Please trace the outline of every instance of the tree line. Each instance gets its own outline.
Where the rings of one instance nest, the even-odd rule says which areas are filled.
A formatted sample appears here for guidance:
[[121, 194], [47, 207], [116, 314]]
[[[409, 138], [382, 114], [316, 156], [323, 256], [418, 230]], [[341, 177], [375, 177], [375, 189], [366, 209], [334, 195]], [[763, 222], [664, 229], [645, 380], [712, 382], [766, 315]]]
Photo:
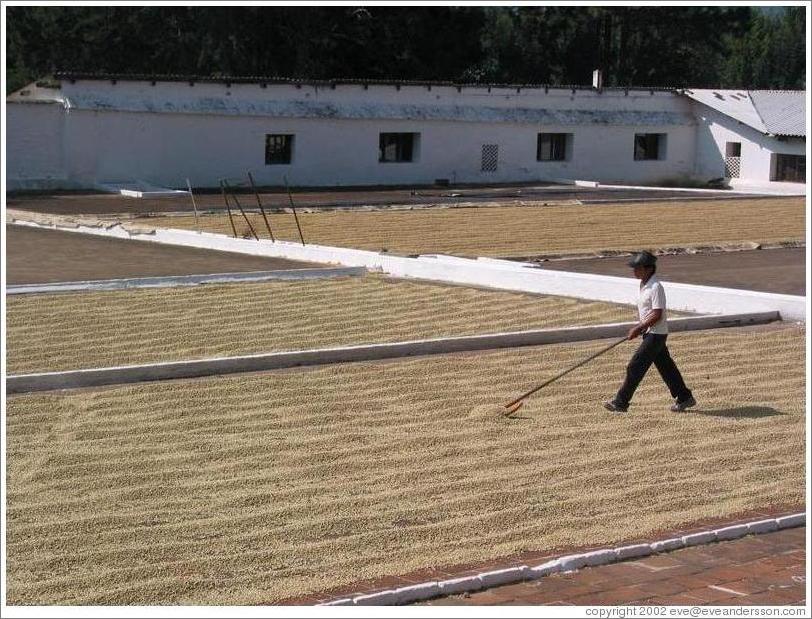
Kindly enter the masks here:
[[16, 6], [7, 8], [7, 93], [58, 70], [91, 72], [195, 75], [274, 76], [313, 79], [350, 78], [454, 81], [466, 83], [504, 83], [570, 85], [590, 84], [592, 69], [602, 68], [607, 86], [754, 88], [805, 89], [805, 11], [798, 6], [769, 11], [747, 7], [591, 7], [365, 6], [221, 7], [145, 6]]

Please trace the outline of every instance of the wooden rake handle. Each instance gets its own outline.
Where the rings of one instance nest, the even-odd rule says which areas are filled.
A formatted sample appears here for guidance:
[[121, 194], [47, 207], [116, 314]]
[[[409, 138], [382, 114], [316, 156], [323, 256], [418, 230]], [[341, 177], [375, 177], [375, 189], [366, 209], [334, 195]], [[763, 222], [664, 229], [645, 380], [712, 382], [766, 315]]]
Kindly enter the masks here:
[[614, 342], [583, 360], [537, 386], [510, 402], [504, 405], [505, 409], [509, 409], [536, 392], [584, 365], [590, 361], [604, 354], [615, 347], [628, 340], [628, 337], [624, 337]]

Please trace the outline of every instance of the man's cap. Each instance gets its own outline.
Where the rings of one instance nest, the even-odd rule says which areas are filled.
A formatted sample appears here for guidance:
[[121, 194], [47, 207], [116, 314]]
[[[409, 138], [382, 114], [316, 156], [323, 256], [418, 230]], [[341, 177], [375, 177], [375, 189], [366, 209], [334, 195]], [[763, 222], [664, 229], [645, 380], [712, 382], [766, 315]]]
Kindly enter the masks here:
[[643, 251], [636, 254], [629, 260], [628, 265], [633, 268], [636, 267], [652, 267], [656, 266], [657, 257], [647, 251]]

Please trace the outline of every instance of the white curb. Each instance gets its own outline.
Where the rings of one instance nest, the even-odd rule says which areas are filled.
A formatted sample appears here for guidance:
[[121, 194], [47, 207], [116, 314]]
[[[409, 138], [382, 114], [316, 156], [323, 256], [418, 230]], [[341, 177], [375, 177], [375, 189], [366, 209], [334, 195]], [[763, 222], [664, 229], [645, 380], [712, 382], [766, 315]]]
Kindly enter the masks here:
[[528, 580], [533, 580], [541, 578], [548, 575], [557, 573], [561, 571], [561, 559], [556, 559], [531, 568], [528, 573]]
[[337, 600], [321, 604], [319, 606], [350, 606], [354, 605], [353, 598], [345, 598]]
[[748, 523], [748, 534], [756, 534], [772, 532], [778, 530], [778, 524], [776, 519], [765, 519]]
[[529, 572], [529, 567], [525, 565], [518, 567], [507, 568], [479, 574], [479, 578], [484, 588], [488, 588], [520, 581], [527, 579]]
[[741, 524], [739, 525], [735, 525], [716, 530], [716, 539], [719, 541], [730, 540], [739, 538], [747, 534], [748, 528], [746, 524]]
[[565, 572], [576, 571], [586, 566], [586, 559], [583, 554], [567, 555], [560, 558], [560, 571]]
[[616, 561], [618, 557], [616, 549], [606, 549], [590, 552], [585, 554], [586, 561], [585, 565], [588, 567], [593, 567], [608, 564]]
[[801, 526], [805, 523], [805, 514], [796, 514], [777, 518], [776, 523], [779, 529], [790, 528]]
[[478, 574], [473, 576], [461, 577], [439, 582], [438, 586], [442, 595], [451, 595], [474, 591], [481, 589], [483, 584]]
[[805, 525], [806, 513], [798, 513], [791, 515], [728, 526], [713, 530], [653, 542], [649, 544], [636, 544], [564, 556], [533, 567], [521, 566], [480, 573], [479, 575], [436, 581], [342, 599], [320, 604], [320, 606], [410, 604], [435, 597], [473, 592], [486, 588], [517, 583], [528, 580], [536, 580], [552, 574], [580, 569], [587, 566], [604, 565], [678, 549], [684, 546], [700, 545], [714, 541], [739, 539], [751, 534], [768, 532]]
[[352, 603], [355, 605], [370, 605], [377, 606], [394, 605], [398, 603], [400, 598], [393, 589], [370, 594], [362, 595], [353, 598]]
[[405, 604], [430, 599], [440, 595], [439, 583], [435, 580], [430, 582], [417, 584], [398, 588], [394, 592], [399, 604]]
[[682, 537], [683, 543], [687, 547], [706, 544], [717, 540], [715, 531], [710, 531], [708, 532], [703, 532], [687, 535]]
[[681, 537], [675, 538], [657, 541], [651, 544], [652, 553], [661, 553], [679, 549], [684, 547], [684, 543]]
[[[602, 339], [624, 335], [634, 323], [612, 323], [608, 324], [471, 336], [466, 336], [332, 348], [282, 352], [195, 360], [186, 360], [137, 365], [12, 375], [6, 376], [6, 394], [99, 386], [274, 370], [302, 366], [320, 365], [472, 351], [491, 350]], [[670, 331], [675, 332], [768, 323], [779, 319], [778, 312], [764, 312], [757, 314], [746, 314], [679, 318], [668, 321]]]
[[[347, 266], [363, 266], [395, 277], [420, 279], [540, 294], [555, 295], [635, 305], [639, 287], [637, 280], [630, 278], [546, 270], [535, 265], [506, 260], [457, 258], [451, 261], [431, 255], [408, 257], [382, 252], [279, 241], [232, 238], [225, 235], [176, 229], [148, 228], [143, 223], [135, 224], [81, 217], [54, 216], [7, 209], [8, 223], [118, 238], [135, 239], [172, 245], [194, 247]], [[806, 321], [806, 298], [801, 296], [668, 282], [667, 289], [670, 310], [703, 313], [724, 313], [778, 310], [785, 320]]]
[[653, 553], [653, 551], [650, 544], [637, 544], [617, 548], [616, 551], [618, 560], [624, 560], [633, 558], [637, 558], [649, 555]]

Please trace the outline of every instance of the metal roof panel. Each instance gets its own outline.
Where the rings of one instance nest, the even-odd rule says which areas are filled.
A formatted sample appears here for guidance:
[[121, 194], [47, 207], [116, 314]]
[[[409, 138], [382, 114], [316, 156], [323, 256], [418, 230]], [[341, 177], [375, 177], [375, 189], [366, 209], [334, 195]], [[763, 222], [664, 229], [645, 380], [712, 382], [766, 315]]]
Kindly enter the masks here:
[[749, 92], [750, 97], [768, 132], [777, 135], [805, 137], [805, 91], [754, 90]]
[[763, 133], [767, 133], [766, 127], [754, 106], [746, 90], [700, 89], [685, 89], [685, 94], [689, 97], [741, 122]]
[[805, 91], [735, 90], [711, 89], [685, 89], [685, 94], [689, 97], [741, 122], [763, 133], [785, 136], [805, 137]]

